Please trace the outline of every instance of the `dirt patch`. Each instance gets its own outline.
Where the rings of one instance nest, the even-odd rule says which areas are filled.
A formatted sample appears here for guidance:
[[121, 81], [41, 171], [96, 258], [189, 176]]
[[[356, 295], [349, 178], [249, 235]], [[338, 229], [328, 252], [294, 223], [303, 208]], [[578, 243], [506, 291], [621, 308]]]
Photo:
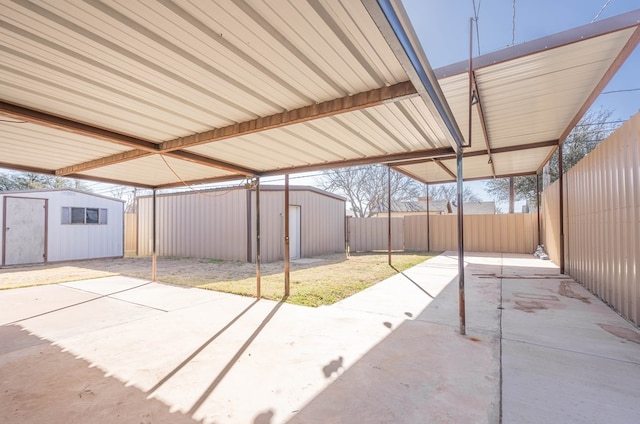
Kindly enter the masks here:
[[601, 328], [613, 335], [626, 341], [632, 342], [633, 343], [640, 344], [640, 334], [636, 331], [626, 328], [618, 326], [605, 324], [598, 324]]
[[562, 296], [569, 298], [573, 298], [581, 301], [584, 303], [589, 304], [591, 303], [588, 296], [582, 296], [578, 293], [574, 292], [571, 286], [572, 282], [560, 282], [560, 284], [557, 292]]

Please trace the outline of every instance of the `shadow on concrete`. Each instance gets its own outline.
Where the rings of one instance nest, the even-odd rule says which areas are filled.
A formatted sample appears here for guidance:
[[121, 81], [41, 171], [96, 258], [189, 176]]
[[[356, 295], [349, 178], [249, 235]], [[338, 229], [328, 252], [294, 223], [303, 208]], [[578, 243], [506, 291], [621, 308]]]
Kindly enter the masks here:
[[190, 362], [209, 345], [222, 334], [227, 330], [239, 319], [254, 306], [260, 300], [256, 299], [251, 304], [232, 319], [221, 329], [217, 332], [204, 343], [170, 372], [148, 391], [150, 395], [156, 391]]
[[128, 386], [114, 377], [106, 376], [103, 371], [84, 360], [62, 350], [47, 340], [35, 336], [16, 324], [0, 326], [0, 408], [0, 422], [7, 424], [22, 424], [52, 422], [106, 424], [121, 422], [142, 423], [168, 423], [183, 424], [200, 422], [178, 412], [171, 412], [169, 406], [158, 400], [147, 398], [147, 394], [132, 386]]
[[421, 291], [431, 298], [431, 299], [435, 299], [436, 298], [432, 295], [426, 290], [416, 282], [412, 279], [409, 276], [392, 265], [390, 265], [392, 269], [393, 269], [398, 273], [402, 275], [409, 281], [414, 285]]
[[[407, 277], [415, 285], [433, 300], [419, 314], [403, 313], [408, 319], [393, 327], [390, 322], [382, 323], [392, 331], [353, 364], [347, 364], [336, 379], [289, 420], [288, 424], [350, 423], [361, 422], [418, 423], [444, 422], [463, 423], [494, 423], [500, 420], [500, 372], [499, 333], [485, 330], [469, 331], [475, 337], [461, 336], [458, 332], [457, 303], [449, 300], [457, 291], [457, 278], [452, 279], [436, 297], [429, 294], [429, 281], [422, 282], [423, 287]], [[470, 282], [467, 293], [470, 302], [484, 302], [487, 296], [480, 291], [487, 290], [486, 284], [476, 287]], [[499, 286], [494, 281], [492, 290], [496, 295], [490, 298], [498, 300]]]
[[499, 396], [499, 364], [496, 358], [497, 343], [492, 346], [488, 341], [475, 342], [458, 334], [454, 328], [418, 321], [407, 321], [395, 329], [389, 336], [369, 351], [353, 365], [342, 372], [333, 383], [301, 409], [288, 423], [292, 424], [357, 423], [391, 423], [402, 424], [446, 422], [457, 423], [496, 423], [499, 415], [497, 407]]
[[[265, 327], [287, 300], [287, 296], [284, 296], [274, 307], [258, 326], [256, 329], [247, 339], [212, 382], [193, 405], [187, 414], [192, 415], [198, 410], [233, 367], [241, 356]], [[250, 305], [250, 307], [255, 304], [255, 302]], [[243, 313], [246, 312], [247, 308]]]
[[274, 413], [272, 410], [268, 410], [268, 411], [261, 413], [254, 419], [253, 424], [271, 424]]
[[333, 360], [329, 362], [330, 363], [325, 366], [324, 366], [322, 370], [325, 377], [326, 378], [330, 378], [334, 373], [338, 374], [341, 369], [343, 369], [343, 357], [339, 355], [338, 359]]

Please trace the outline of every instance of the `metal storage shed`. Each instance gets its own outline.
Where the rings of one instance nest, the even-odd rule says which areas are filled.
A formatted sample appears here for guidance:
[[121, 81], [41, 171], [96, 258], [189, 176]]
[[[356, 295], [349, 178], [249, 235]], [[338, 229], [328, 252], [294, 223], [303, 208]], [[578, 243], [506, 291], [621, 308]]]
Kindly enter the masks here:
[[[163, 256], [196, 257], [255, 262], [256, 191], [239, 187], [235, 188], [158, 195], [156, 203], [158, 241], [157, 254]], [[291, 259], [345, 251], [345, 199], [328, 192], [307, 186], [290, 186], [289, 213], [290, 255]], [[260, 187], [261, 251], [262, 262], [270, 262], [284, 259], [284, 186], [267, 186]], [[150, 255], [153, 251], [152, 219], [153, 209], [153, 197], [138, 198], [138, 255]]]
[[0, 250], [3, 266], [113, 257], [122, 257], [124, 252], [123, 237], [123, 211], [124, 205], [122, 201], [69, 189], [59, 190], [39, 190], [8, 192], [0, 193], [2, 208], [2, 243]]

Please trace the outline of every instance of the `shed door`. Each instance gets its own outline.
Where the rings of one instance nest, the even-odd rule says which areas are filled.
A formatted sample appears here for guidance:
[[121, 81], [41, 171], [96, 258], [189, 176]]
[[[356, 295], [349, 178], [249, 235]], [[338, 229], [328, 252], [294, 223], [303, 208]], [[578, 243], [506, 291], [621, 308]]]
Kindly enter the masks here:
[[4, 265], [12, 265], [41, 263], [45, 262], [46, 218], [46, 199], [21, 198], [13, 197], [5, 197], [4, 251]]
[[300, 229], [301, 225], [301, 207], [297, 206], [289, 205], [289, 247], [290, 259], [296, 259], [300, 258], [301, 252], [300, 246], [301, 244], [301, 233]]

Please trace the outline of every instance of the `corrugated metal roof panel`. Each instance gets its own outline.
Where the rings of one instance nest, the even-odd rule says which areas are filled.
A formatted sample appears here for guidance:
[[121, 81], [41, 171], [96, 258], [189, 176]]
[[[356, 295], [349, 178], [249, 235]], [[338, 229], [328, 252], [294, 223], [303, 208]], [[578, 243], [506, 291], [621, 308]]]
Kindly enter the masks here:
[[[279, 0], [222, 2], [186, 0], [83, 2], [68, 0], [44, 0], [40, 2], [4, 1], [1, 9], [0, 48], [4, 59], [0, 65], [0, 112], [32, 122], [19, 136], [11, 126], [0, 139], [4, 162], [15, 167], [37, 167], [49, 172], [94, 160], [91, 166], [107, 166], [85, 171], [83, 175], [108, 179], [121, 178], [135, 184], [158, 185], [275, 171], [361, 160], [435, 149], [446, 154], [458, 138], [458, 126], [452, 119], [399, 3], [393, 0], [391, 9], [383, 11], [378, 2], [336, 0], [283, 2]], [[491, 145], [493, 149], [558, 138], [577, 114], [605, 71], [613, 67], [626, 42], [637, 43], [638, 12], [586, 26], [591, 39], [574, 38], [559, 47], [534, 51], [527, 45], [527, 56], [514, 56], [477, 70], [477, 78]], [[465, 76], [453, 75], [441, 81], [462, 132], [466, 133], [468, 89]], [[473, 110], [473, 151], [486, 150], [477, 109]], [[197, 153], [205, 158], [168, 159], [178, 172], [173, 176], [159, 156], [140, 158], [161, 151], [184, 157]], [[487, 168], [471, 163], [465, 177]], [[208, 161], [228, 171], [197, 164]], [[52, 137], [57, 141], [55, 150], [46, 144]], [[558, 83], [569, 91], [562, 94]], [[84, 139], [92, 133], [97, 140]]]
[[100, 141], [93, 138], [41, 126], [17, 120], [0, 115], [1, 151], [0, 162], [53, 170], [130, 150], [125, 147]]
[[152, 186], [212, 178], [219, 177], [226, 177], [233, 174], [218, 169], [181, 160], [168, 157], [163, 157], [155, 155], [82, 172], [81, 175], [109, 179], [116, 179], [126, 181], [137, 181], [142, 184]]

